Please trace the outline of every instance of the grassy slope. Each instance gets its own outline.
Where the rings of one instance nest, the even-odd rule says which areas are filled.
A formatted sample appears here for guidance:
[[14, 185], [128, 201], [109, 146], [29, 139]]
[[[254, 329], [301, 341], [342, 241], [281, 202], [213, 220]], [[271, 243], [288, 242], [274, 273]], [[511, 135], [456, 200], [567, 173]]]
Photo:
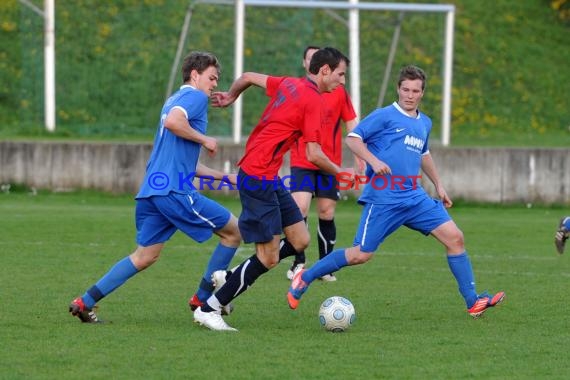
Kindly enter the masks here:
[[[564, 96], [560, 96], [570, 71], [563, 69], [570, 60], [570, 46], [567, 37], [569, 29], [556, 20], [555, 15], [548, 7], [545, 1], [486, 2], [459, 1], [455, 46], [455, 70], [453, 107], [454, 121], [454, 138], [459, 142], [469, 144], [474, 142], [513, 145], [537, 145], [550, 142], [560, 146], [570, 146], [570, 111]], [[476, 113], [467, 110], [474, 108]]]
[[[467, 0], [442, 1], [457, 6], [454, 61], [452, 140], [454, 144], [479, 145], [513, 145], [570, 146], [570, 110], [567, 106], [565, 84], [570, 82], [570, 71], [564, 69], [570, 61], [568, 26], [560, 22], [546, 0], [534, 0], [483, 2]], [[130, 0], [117, 0], [112, 7], [102, 1], [87, 0], [57, 7], [58, 137], [133, 139], [150, 139], [153, 133], [178, 36], [188, 2], [184, 0], [148, 0], [143, 3]], [[3, 85], [0, 91], [0, 138], [27, 137], [47, 137], [42, 128], [41, 101], [41, 49], [28, 48], [40, 44], [41, 23], [16, 0], [6, 0], [0, 4], [2, 61], [0, 73]], [[434, 23], [426, 15], [410, 14], [405, 17], [394, 71], [404, 63], [414, 62], [425, 68], [432, 77], [424, 103], [424, 110], [433, 117], [437, 136], [440, 116], [438, 72], [441, 68], [442, 22]], [[213, 50], [224, 60], [224, 73], [219, 87], [228, 88], [234, 64], [223, 57], [233, 56], [232, 7], [202, 5], [195, 7], [187, 49]], [[270, 39], [275, 42], [265, 53], [268, 60], [298, 61], [300, 46], [313, 42], [344, 45], [346, 37], [334, 31], [335, 23], [319, 28], [318, 24], [331, 22], [330, 16], [312, 19], [308, 15], [292, 21], [288, 31], [279, 32]], [[361, 14], [363, 48], [374, 58], [362, 70], [375, 66], [383, 68], [396, 14]], [[265, 59], [259, 49], [266, 44], [266, 27], [248, 30], [246, 69], [257, 69], [256, 62]], [[370, 75], [363, 79], [363, 113], [373, 109], [381, 78], [380, 69], [375, 69], [376, 76]], [[248, 12], [248, 25], [268, 25], [282, 18], [276, 9], [266, 11], [250, 8]], [[210, 114], [213, 133], [227, 133], [230, 119], [228, 111], [217, 111]], [[25, 94], [26, 101], [20, 102], [13, 94], [22, 94], [20, 80], [34, 91]], [[253, 124], [259, 113], [260, 103], [246, 121], [245, 128]], [[248, 95], [255, 102], [264, 103], [262, 95]], [[294, 28], [299, 34], [286, 40]], [[270, 72], [276, 65], [260, 67]]]

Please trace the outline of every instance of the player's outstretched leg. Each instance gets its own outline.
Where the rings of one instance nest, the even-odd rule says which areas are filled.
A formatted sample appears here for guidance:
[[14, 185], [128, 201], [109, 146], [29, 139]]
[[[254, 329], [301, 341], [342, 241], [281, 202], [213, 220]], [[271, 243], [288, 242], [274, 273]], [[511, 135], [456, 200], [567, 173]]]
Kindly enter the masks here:
[[557, 250], [559, 254], [563, 254], [565, 249], [566, 242], [570, 236], [570, 216], [561, 218], [558, 228], [555, 235], [555, 245]]

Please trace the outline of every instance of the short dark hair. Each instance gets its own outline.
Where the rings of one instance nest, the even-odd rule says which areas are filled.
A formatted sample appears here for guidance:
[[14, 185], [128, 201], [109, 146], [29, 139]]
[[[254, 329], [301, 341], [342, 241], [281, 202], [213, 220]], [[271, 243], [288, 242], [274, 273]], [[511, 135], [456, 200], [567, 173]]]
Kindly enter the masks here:
[[317, 74], [322, 66], [327, 65], [332, 69], [330, 70], [335, 70], [338, 66], [341, 61], [345, 61], [347, 66], [349, 65], [350, 61], [345, 55], [338, 50], [334, 48], [330, 47], [326, 47], [319, 50], [313, 54], [310, 64], [309, 69], [310, 74]]
[[425, 89], [426, 83], [426, 75], [424, 71], [420, 68], [413, 65], [409, 65], [402, 68], [399, 75], [398, 84], [398, 89], [404, 80], [415, 80], [420, 79], [422, 82], [422, 91], [426, 90]]
[[185, 57], [182, 66], [182, 72], [183, 82], [186, 82], [190, 80], [190, 74], [192, 70], [196, 70], [200, 74], [205, 71], [209, 67], [214, 66], [218, 72], [218, 76], [221, 71], [221, 67], [220, 63], [218, 59], [214, 54], [207, 52], [196, 51], [192, 52]]
[[319, 46], [313, 45], [309, 45], [304, 49], [303, 54], [303, 59], [305, 59], [308, 51], [311, 50], [319, 50], [320, 48]]

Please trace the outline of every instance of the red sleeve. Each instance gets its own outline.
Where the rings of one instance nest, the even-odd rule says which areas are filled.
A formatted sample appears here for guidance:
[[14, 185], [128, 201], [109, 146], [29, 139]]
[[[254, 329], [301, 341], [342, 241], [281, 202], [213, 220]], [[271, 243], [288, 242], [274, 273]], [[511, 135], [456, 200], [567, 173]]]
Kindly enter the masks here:
[[286, 77], [282, 77], [268, 76], [266, 83], [266, 94], [269, 98], [270, 97], [274, 96], [278, 88], [281, 83], [285, 78]]

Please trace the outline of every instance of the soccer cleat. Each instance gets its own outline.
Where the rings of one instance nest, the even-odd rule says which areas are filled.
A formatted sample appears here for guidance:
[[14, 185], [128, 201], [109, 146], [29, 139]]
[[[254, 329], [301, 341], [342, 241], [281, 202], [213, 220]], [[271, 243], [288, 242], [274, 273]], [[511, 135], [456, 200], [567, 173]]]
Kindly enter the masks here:
[[306, 270], [302, 269], [295, 275], [292, 281], [287, 294], [287, 298], [290, 309], [296, 309], [298, 306], [301, 297], [307, 289], [309, 285], [302, 280], [302, 275]]
[[219, 270], [217, 271], [216, 271], [212, 274], [211, 279], [214, 285], [215, 289], [215, 291], [217, 291], [226, 283], [227, 279], [231, 276], [232, 272], [223, 270]]
[[[190, 300], [188, 302], [189, 308], [190, 306], [191, 311], [195, 311], [198, 307], [203, 307], [205, 303], [201, 302], [195, 293]], [[233, 310], [233, 306], [234, 305], [230, 304], [222, 307], [221, 314], [224, 315], [229, 315]]]
[[238, 330], [228, 325], [222, 318], [220, 313], [215, 311], [209, 312], [203, 312], [200, 306], [194, 312], [194, 320], [195, 322], [212, 330], [221, 331], [238, 331]]
[[570, 236], [570, 230], [566, 227], [565, 223], [569, 217], [564, 217], [566, 218], [561, 218], [558, 228], [555, 235], [555, 245], [557, 250], [559, 254], [563, 254], [564, 252], [566, 242]]
[[192, 311], [195, 311], [198, 307], [202, 307], [203, 306], [203, 302], [199, 300], [197, 294], [194, 294], [190, 300], [188, 302], [189, 306]]
[[[211, 277], [213, 284], [214, 282], [215, 291], [218, 291], [226, 282], [228, 278], [232, 275], [232, 271], [219, 270], [214, 272]], [[232, 313], [234, 308], [232, 303], [227, 304], [229, 305], [222, 306], [221, 315], [228, 315]]]
[[485, 292], [478, 296], [477, 300], [472, 307], [466, 311], [475, 319], [479, 318], [488, 308], [493, 307], [497, 305], [503, 301], [505, 297], [505, 292], [501, 291], [492, 296]]
[[292, 280], [297, 272], [298, 272], [303, 269], [304, 269], [305, 265], [304, 263], [293, 263], [290, 269], [288, 270], [286, 275], [289, 280]]
[[79, 298], [74, 299], [69, 306], [69, 311], [72, 315], [77, 317], [84, 323], [101, 323], [97, 316], [93, 310], [86, 307], [81, 297], [77, 297]]
[[321, 280], [324, 282], [332, 282], [337, 281], [337, 279], [335, 275], [331, 273], [332, 274], [327, 274], [319, 278]]

